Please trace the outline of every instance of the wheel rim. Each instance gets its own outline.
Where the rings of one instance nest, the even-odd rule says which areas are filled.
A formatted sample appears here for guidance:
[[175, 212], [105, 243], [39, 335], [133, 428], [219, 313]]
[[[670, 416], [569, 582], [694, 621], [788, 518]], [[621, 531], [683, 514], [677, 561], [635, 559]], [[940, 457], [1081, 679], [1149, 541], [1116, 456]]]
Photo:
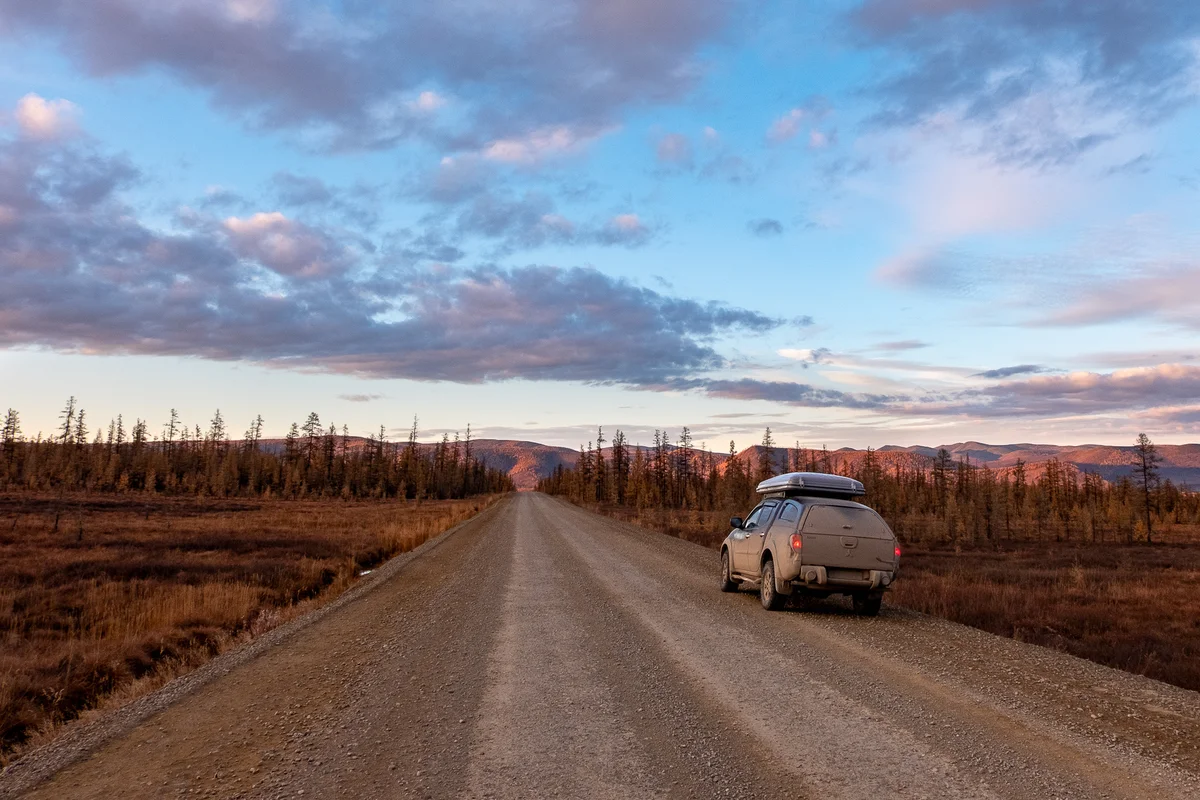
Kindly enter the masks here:
[[764, 569], [762, 583], [762, 595], [765, 603], [770, 603], [773, 599], [774, 588], [773, 585], [773, 569]]
[[730, 570], [728, 554], [727, 552], [722, 554], [722, 583], [728, 583], [730, 579]]

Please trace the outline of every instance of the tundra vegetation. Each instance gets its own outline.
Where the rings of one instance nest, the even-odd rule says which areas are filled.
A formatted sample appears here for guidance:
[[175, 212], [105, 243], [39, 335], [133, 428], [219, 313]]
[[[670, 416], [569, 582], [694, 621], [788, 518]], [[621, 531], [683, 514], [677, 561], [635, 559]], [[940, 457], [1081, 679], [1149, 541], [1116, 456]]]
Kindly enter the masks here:
[[868, 493], [864, 501], [883, 514], [905, 547], [901, 575], [887, 601], [1003, 635], [1064, 650], [1094, 661], [1200, 690], [1200, 618], [1189, 612], [1200, 589], [1200, 494], [1158, 477], [1158, 455], [1148, 437], [1138, 436], [1129, 475], [1113, 482], [1054, 459], [1032, 467], [1021, 462], [1004, 471], [954, 458], [944, 449], [931, 459], [870, 450], [851, 460], [825, 450], [777, 447], [768, 428], [761, 446], [739, 455], [731, 444], [729, 459], [720, 464], [708, 451], [694, 448], [687, 428], [676, 442], [658, 431], [652, 448], [632, 448], [619, 430], [605, 448], [603, 432], [584, 450], [575, 469], [559, 468], [538, 488], [609, 515], [714, 548], [726, 537], [730, 515], [743, 515], [758, 501], [754, 489], [760, 479], [789, 470], [839, 473], [862, 481]]
[[242, 441], [229, 441], [219, 413], [206, 430], [184, 427], [173, 411], [160, 436], [151, 436], [141, 420], [128, 431], [120, 417], [89, 440], [85, 413], [72, 400], [64, 410], [62, 429], [52, 437], [23, 438], [17, 413], [9, 410], [0, 439], [0, 766], [24, 749], [53, 735], [60, 724], [94, 708], [112, 706], [152, 689], [213, 656], [343, 592], [360, 574], [471, 517], [512, 485], [507, 475], [486, 467], [471, 455], [469, 439], [417, 446], [415, 425], [406, 444], [388, 443], [382, 435], [361, 440], [322, 426], [316, 413], [280, 442], [263, 441], [261, 417], [253, 422]]

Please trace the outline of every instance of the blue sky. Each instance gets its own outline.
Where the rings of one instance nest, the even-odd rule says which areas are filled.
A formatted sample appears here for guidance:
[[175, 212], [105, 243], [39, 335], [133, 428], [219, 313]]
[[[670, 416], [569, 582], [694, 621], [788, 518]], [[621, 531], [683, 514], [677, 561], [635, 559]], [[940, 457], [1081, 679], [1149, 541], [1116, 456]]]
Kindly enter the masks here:
[[654, 429], [688, 426], [713, 449], [755, 443], [769, 424], [781, 442], [834, 447], [975, 440], [1128, 443], [1141, 430], [1162, 443], [1200, 440], [1200, 7], [1188, 1], [868, 0], [822, 3], [747, 3], [730, 0], [520, 0], [412, 4], [290, 0], [0, 1], [0, 405], [20, 409], [26, 433], [51, 430], [67, 395], [77, 395], [95, 426], [120, 412], [159, 427], [172, 407], [203, 426], [217, 407], [235, 429], [261, 412], [274, 435], [312, 411], [359, 434], [387, 425], [398, 436], [418, 414], [426, 438], [454, 429], [576, 446], [601, 424], [649, 442]]

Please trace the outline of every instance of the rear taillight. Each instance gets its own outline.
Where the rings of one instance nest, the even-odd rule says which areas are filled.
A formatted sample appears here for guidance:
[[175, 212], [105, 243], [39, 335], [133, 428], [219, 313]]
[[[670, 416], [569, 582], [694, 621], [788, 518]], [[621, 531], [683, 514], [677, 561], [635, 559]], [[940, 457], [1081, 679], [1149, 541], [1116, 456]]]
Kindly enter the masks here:
[[897, 545], [894, 552], [897, 559], [901, 558], [901, 548]]
[[793, 533], [790, 538], [790, 547], [795, 552], [800, 552], [802, 548], [802, 539], [800, 533]]

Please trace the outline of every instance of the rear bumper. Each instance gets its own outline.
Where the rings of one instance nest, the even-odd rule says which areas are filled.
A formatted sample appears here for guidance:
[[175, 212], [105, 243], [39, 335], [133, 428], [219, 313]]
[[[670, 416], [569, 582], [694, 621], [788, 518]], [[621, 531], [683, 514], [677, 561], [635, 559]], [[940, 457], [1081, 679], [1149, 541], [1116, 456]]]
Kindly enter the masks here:
[[805, 565], [800, 568], [799, 573], [791, 582], [792, 588], [810, 588], [834, 591], [843, 590], [884, 590], [895, 580], [895, 572], [882, 570], [853, 570], [811, 565]]

